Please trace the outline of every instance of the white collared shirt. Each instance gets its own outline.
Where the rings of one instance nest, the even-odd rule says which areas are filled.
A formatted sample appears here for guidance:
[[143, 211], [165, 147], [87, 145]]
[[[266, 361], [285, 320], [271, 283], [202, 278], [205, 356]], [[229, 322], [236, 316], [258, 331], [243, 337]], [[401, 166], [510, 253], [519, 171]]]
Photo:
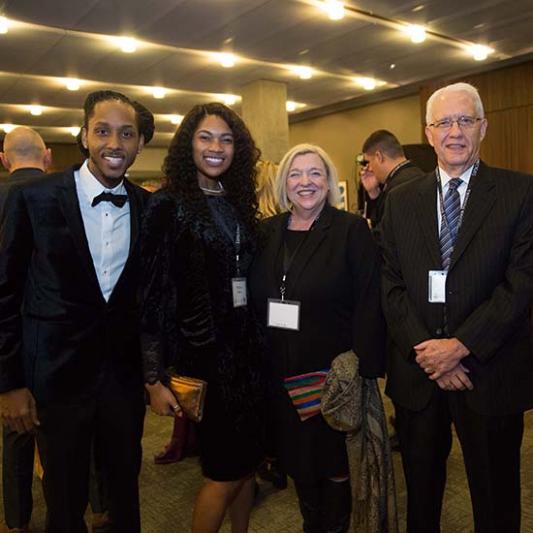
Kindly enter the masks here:
[[74, 172], [75, 184], [86, 236], [100, 288], [103, 296], [108, 301], [128, 258], [130, 242], [130, 207], [127, 201], [123, 207], [117, 207], [113, 203], [105, 201], [93, 207], [91, 205], [94, 198], [103, 192], [111, 192], [115, 194], [127, 194], [123, 181], [113, 189], [107, 189], [94, 177], [88, 168], [87, 159], [79, 170]]
[[[459, 177], [462, 181], [457, 190], [460, 196], [460, 201], [461, 207], [463, 207], [471, 175], [474, 165], [472, 165]], [[452, 178], [439, 166], [439, 170], [442, 189], [442, 198], [444, 199], [449, 188], [449, 183]], [[440, 235], [442, 219], [440, 194], [437, 189], [437, 205], [438, 227], [438, 234]]]

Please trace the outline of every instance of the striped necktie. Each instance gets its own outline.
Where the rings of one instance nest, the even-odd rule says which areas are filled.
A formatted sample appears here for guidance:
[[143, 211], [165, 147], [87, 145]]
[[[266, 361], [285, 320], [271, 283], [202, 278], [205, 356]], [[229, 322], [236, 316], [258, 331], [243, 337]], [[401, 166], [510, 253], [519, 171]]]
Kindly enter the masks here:
[[442, 215], [440, 237], [440, 244], [442, 263], [443, 270], [448, 270], [450, 265], [451, 258], [458, 232], [458, 225], [461, 208], [460, 197], [459, 193], [457, 189], [463, 181], [459, 178], [452, 178], [448, 184], [448, 189], [443, 202], [443, 207], [444, 211]]

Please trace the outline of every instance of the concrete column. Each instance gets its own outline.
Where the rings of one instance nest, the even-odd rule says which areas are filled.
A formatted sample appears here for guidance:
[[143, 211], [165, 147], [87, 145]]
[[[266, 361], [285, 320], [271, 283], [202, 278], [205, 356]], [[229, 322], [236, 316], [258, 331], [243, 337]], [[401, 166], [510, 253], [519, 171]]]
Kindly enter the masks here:
[[250, 130], [255, 141], [262, 153], [262, 160], [278, 163], [289, 148], [289, 136], [288, 117], [286, 109], [287, 89], [284, 83], [265, 80], [257, 80], [242, 87], [242, 117]]

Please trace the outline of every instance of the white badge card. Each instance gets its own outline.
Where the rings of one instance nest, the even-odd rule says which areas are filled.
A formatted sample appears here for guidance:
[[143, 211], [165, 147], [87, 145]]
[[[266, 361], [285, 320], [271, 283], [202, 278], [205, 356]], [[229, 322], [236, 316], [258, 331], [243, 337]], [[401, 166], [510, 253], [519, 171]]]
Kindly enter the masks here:
[[234, 308], [246, 306], [247, 304], [247, 289], [246, 278], [232, 278], [231, 282], [232, 286], [233, 306]]
[[296, 301], [281, 300], [275, 299], [268, 299], [268, 312], [267, 323], [268, 327], [280, 328], [297, 331], [299, 330], [300, 310], [300, 302]]
[[446, 303], [446, 283], [447, 271], [443, 270], [433, 270], [429, 271], [428, 282], [428, 301], [431, 303]]

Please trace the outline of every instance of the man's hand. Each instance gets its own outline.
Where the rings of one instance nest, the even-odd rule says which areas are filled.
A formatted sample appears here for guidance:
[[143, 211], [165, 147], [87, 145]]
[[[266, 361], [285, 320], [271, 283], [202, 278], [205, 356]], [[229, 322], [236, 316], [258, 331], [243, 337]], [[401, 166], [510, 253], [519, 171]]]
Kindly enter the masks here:
[[437, 380], [447, 372], [456, 367], [462, 358], [466, 357], [471, 352], [456, 338], [448, 339], [430, 339], [419, 344], [413, 347], [416, 353], [416, 361], [425, 372], [430, 375], [430, 379]]
[[181, 417], [183, 414], [178, 402], [171, 390], [158, 381], [154, 384], [145, 384], [145, 387], [149, 394], [150, 398], [150, 405], [153, 412], [161, 416], [176, 416]]
[[361, 169], [360, 174], [360, 181], [363, 187], [366, 191], [371, 199], [375, 199], [380, 195], [381, 191], [378, 180], [377, 179], [372, 171], [365, 169]]
[[[444, 390], [450, 391], [469, 390], [473, 390], [473, 385], [468, 376], [469, 370], [460, 363], [455, 367], [441, 376], [441, 377], [436, 380], [439, 387]], [[434, 379], [431, 375], [429, 379]]]
[[21, 388], [12, 390], [8, 392], [0, 394], [0, 410], [3, 423], [19, 433], [24, 433], [33, 431], [40, 423], [37, 417], [36, 403], [29, 389], [25, 388]]

